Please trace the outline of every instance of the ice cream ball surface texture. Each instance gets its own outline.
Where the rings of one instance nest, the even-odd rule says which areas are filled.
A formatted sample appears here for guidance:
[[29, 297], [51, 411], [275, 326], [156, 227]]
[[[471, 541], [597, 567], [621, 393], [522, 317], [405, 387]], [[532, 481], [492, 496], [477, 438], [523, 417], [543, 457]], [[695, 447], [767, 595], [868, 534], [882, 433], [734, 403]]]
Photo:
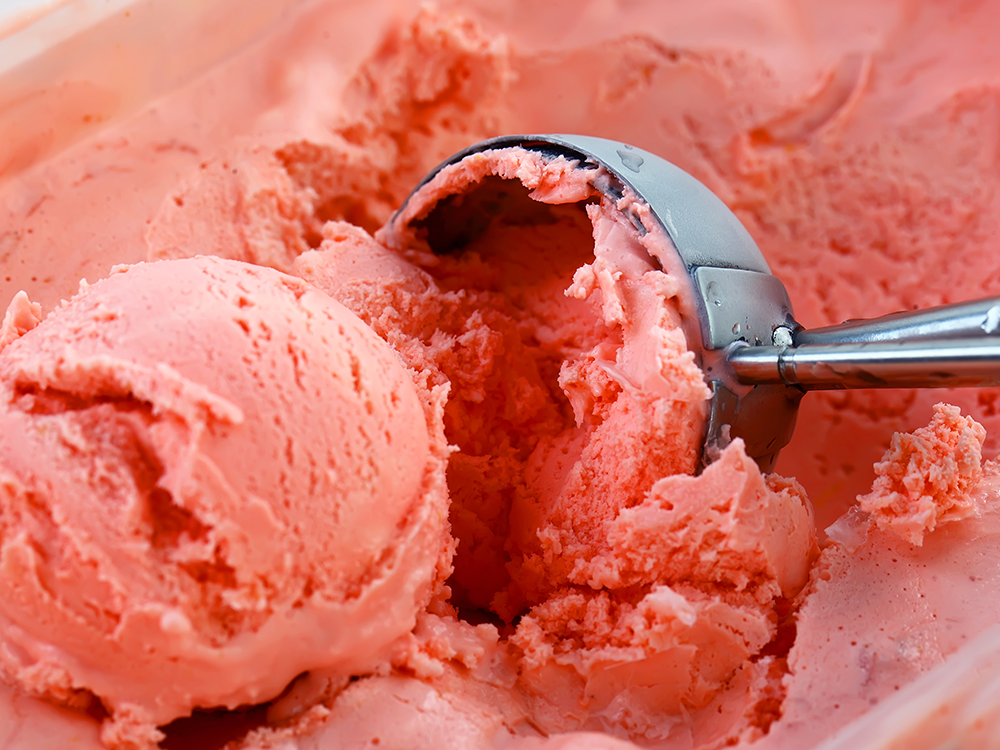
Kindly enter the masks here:
[[6, 676], [29, 693], [74, 706], [99, 699], [116, 724], [153, 727], [202, 707], [234, 707], [273, 699], [301, 672], [319, 667], [348, 675], [372, 670], [388, 643], [411, 629], [449, 563], [441, 437], [401, 359], [348, 310], [297, 278], [239, 262], [205, 257], [128, 266], [81, 291], [36, 326], [24, 297], [11, 306], [6, 333], [20, 320], [23, 333], [0, 351], [0, 657]]

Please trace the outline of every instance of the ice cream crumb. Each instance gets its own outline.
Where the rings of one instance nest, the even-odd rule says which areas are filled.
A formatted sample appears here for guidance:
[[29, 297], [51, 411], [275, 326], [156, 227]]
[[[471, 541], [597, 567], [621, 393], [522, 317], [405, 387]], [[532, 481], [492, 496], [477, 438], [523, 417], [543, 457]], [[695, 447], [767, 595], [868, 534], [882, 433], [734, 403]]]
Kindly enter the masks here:
[[40, 304], [31, 302], [26, 293], [22, 290], [13, 297], [6, 311], [0, 330], [0, 350], [4, 349], [7, 345], [34, 328], [41, 322], [42, 316]]
[[871, 514], [872, 522], [881, 529], [890, 530], [916, 546], [921, 546], [926, 532], [933, 531], [937, 525], [967, 517], [973, 510], [972, 491], [982, 479], [982, 449], [986, 434], [985, 428], [970, 417], [962, 417], [958, 407], [938, 403], [934, 408], [934, 415], [929, 425], [909, 433], [895, 433], [888, 450], [881, 461], [875, 464], [876, 479], [870, 492], [858, 498], [861, 510]]

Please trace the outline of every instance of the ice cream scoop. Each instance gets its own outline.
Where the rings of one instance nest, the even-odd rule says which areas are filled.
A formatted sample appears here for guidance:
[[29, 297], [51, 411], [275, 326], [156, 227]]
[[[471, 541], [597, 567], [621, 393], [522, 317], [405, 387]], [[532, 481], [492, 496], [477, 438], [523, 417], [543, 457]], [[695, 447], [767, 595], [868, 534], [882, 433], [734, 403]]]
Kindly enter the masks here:
[[[596, 137], [572, 135], [520, 135], [490, 139], [461, 150], [430, 172], [400, 209], [390, 224], [416, 226], [434, 253], [458, 252], [471, 239], [486, 230], [493, 215], [505, 210], [504, 201], [473, 183], [457, 194], [421, 195], [416, 212], [409, 204], [432, 184], [440, 170], [480, 158], [488, 151], [516, 147], [539, 153], [552, 160], [564, 159], [591, 173], [588, 183], [623, 214], [641, 235], [660, 233], [675, 252], [655, 257], [666, 273], [686, 281], [679, 297], [683, 330], [712, 391], [704, 433], [703, 462], [710, 462], [721, 446], [735, 437], [743, 438], [747, 452], [765, 471], [773, 468], [779, 452], [791, 439], [799, 402], [806, 391], [820, 389], [919, 387], [983, 387], [1000, 385], [1000, 297], [806, 330], [795, 320], [790, 299], [781, 280], [774, 276], [752, 237], [722, 201], [694, 177], [656, 155], [627, 144]], [[550, 190], [544, 200], [554, 203]]]

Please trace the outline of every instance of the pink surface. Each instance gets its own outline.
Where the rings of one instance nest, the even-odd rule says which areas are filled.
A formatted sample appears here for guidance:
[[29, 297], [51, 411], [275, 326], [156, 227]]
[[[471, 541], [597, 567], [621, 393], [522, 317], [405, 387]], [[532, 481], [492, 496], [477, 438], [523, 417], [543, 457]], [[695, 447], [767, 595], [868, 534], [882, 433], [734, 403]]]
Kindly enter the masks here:
[[[813, 746], [846, 721], [879, 705], [997, 622], [996, 587], [1000, 579], [1000, 526], [998, 522], [998, 466], [991, 462], [973, 496], [973, 515], [929, 533], [918, 548], [889, 531], [872, 528], [867, 539], [853, 553], [838, 544], [825, 549], [816, 566], [798, 618], [795, 645], [791, 648], [783, 720], [776, 724], [764, 747]], [[915, 728], [924, 720], [933, 725], [931, 713], [941, 708], [954, 712], [955, 732], [961, 730], [961, 709], [972, 697], [961, 697], [961, 683], [912, 713]], [[886, 741], [886, 747], [933, 747], [941, 727], [924, 737], [896, 716], [900, 738]], [[986, 725], [977, 742], [981, 748], [997, 743], [996, 722]], [[970, 668], [963, 682], [973, 683], [991, 673]], [[997, 705], [987, 690], [983, 690], [984, 707]], [[915, 701], [925, 691], [927, 686], [913, 693]], [[951, 693], [960, 695], [953, 703]]]
[[[22, 287], [42, 310], [16, 298], [0, 335], [13, 351], [41, 335], [29, 329], [84, 277], [101, 278], [115, 262], [211, 254], [270, 266], [305, 278], [355, 312], [402, 359], [430, 426], [427, 461], [439, 471], [445, 439], [455, 447], [447, 466], [450, 526], [458, 547], [449, 584], [411, 624], [416, 597], [380, 660], [360, 667], [299, 663], [270, 693], [310, 667], [278, 700], [247, 716], [212, 714], [166, 728], [166, 746], [221, 746], [210, 729], [223, 726], [246, 747], [558, 747], [814, 746], [860, 717], [889, 717], [898, 736], [917, 737], [890, 695], [909, 696], [928, 712], [965, 702], [959, 680], [946, 692], [928, 693], [920, 679], [964, 663], [953, 654], [997, 619], [995, 464], [998, 415], [995, 390], [810, 394], [778, 469], [802, 482], [761, 476], [736, 444], [699, 478], [691, 477], [700, 383], [685, 361], [672, 279], [651, 269], [612, 209], [574, 207], [587, 192], [565, 171], [535, 196], [556, 202], [525, 225], [497, 225], [468, 253], [434, 259], [416, 242], [374, 233], [429, 168], [474, 140], [509, 132], [580, 132], [619, 139], [661, 154], [704, 181], [735, 210], [789, 289], [801, 322], [812, 325], [1000, 292], [1000, 274], [991, 249], [997, 227], [996, 111], [1000, 58], [991, 35], [997, 10], [990, 4], [712, 2], [687, 6], [468, 2], [417, 11], [390, 3], [314, 5], [253, 49], [130, 120], [33, 167], [23, 162], [0, 188], [8, 232], [0, 238], [6, 272], [0, 290], [10, 299]], [[17, 694], [0, 723], [29, 737], [42, 718], [95, 743], [95, 725]], [[423, 548], [426, 598], [452, 547]], [[504, 157], [491, 163], [532, 189], [541, 170]], [[817, 559], [809, 494], [819, 529], [829, 526], [863, 493], [863, 505], [835, 524]], [[931, 409], [943, 398], [961, 409]]]
[[0, 353], [0, 379], [5, 393], [0, 446], [4, 499], [0, 620], [4, 672], [26, 691], [84, 707], [96, 696], [113, 717], [104, 734], [122, 744], [199, 707], [234, 707], [274, 698], [300, 672], [317, 667], [349, 675], [374, 669], [392, 640], [409, 631], [451, 561], [444, 514], [443, 462], [415, 386], [398, 358], [347, 310], [300, 281], [263, 268], [206, 258], [132, 266], [88, 287]]

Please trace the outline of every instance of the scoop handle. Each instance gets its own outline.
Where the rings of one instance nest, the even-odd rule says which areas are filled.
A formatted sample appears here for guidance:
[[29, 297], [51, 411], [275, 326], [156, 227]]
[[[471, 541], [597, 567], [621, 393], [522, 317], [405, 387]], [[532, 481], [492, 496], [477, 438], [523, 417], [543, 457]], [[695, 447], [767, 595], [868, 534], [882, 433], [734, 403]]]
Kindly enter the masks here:
[[837, 325], [798, 331], [793, 336], [794, 345], [863, 343], [950, 339], [959, 338], [995, 337], [1000, 341], [1000, 296], [972, 301], [946, 305], [909, 312], [899, 312], [872, 319], [850, 320]]
[[809, 390], [894, 388], [1000, 387], [1000, 336], [981, 336], [974, 338], [956, 338], [935, 340], [858, 342], [844, 343], [810, 343], [797, 346], [741, 346], [730, 351], [726, 356], [741, 383], [748, 385], [783, 384]]

